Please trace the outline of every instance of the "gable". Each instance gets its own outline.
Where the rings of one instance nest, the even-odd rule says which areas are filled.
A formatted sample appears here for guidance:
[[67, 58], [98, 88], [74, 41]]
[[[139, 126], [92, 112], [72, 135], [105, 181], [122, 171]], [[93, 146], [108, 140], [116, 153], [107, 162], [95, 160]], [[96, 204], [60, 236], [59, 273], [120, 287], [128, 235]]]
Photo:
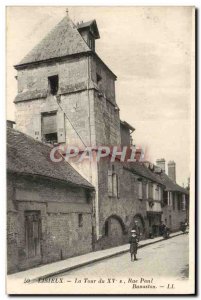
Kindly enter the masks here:
[[69, 55], [81, 53], [90, 51], [90, 49], [86, 43], [81, 36], [76, 27], [70, 19], [66, 16], [51, 30], [49, 34], [48, 34], [18, 63], [15, 67], [17, 70], [17, 67], [26, 64], [38, 62], [55, 58], [64, 57]]

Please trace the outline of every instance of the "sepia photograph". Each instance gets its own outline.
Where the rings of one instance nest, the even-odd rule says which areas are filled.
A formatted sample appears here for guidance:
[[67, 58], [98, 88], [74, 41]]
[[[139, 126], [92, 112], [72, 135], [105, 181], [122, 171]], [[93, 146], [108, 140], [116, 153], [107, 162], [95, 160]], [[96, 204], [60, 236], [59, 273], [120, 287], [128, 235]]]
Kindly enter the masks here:
[[7, 170], [6, 253], [7, 257], [6, 272], [6, 293], [10, 295], [24, 294], [63, 295], [191, 295], [195, 294], [195, 58], [195, 18], [196, 10], [193, 6], [6, 6], [6, 90]]

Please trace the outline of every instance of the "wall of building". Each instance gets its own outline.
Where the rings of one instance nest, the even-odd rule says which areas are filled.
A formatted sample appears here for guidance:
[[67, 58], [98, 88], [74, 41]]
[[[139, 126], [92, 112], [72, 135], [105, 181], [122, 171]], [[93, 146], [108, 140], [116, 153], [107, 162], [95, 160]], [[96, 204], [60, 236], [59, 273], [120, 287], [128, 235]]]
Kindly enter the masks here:
[[[114, 164], [114, 171], [117, 175], [119, 179], [119, 193], [118, 197], [114, 196], [109, 196], [108, 191], [108, 170], [112, 169], [111, 163], [107, 159], [103, 159], [98, 166], [98, 175], [99, 183], [98, 181], [99, 199], [99, 227], [100, 235], [99, 239], [96, 244], [96, 249], [102, 249], [122, 244], [127, 243], [130, 232], [134, 225], [134, 218], [137, 216], [142, 219], [142, 222], [145, 226], [146, 211], [146, 200], [144, 199], [140, 200], [138, 197], [138, 187], [137, 180], [138, 176], [135, 175], [131, 172], [123, 168], [121, 162], [116, 161]], [[109, 220], [111, 229], [108, 236], [105, 235], [105, 224], [107, 220]], [[142, 233], [142, 238], [146, 237], [145, 236], [145, 227]], [[143, 193], [145, 196], [145, 189], [146, 187], [144, 183], [143, 188]]]
[[103, 97], [99, 97], [97, 92], [95, 92], [94, 103], [94, 109], [95, 125], [96, 139], [97, 145], [119, 146], [121, 145], [120, 128], [119, 112], [115, 108], [115, 106], [113, 105]]
[[172, 201], [163, 207], [163, 212], [162, 219], [171, 230], [173, 232], [180, 230], [180, 228], [181, 222], [185, 222], [186, 218], [187, 218], [187, 214], [186, 210], [182, 210], [182, 208], [178, 209], [178, 204], [179, 198], [181, 194], [176, 192], [173, 194], [176, 194], [175, 199], [175, 203], [173, 207], [173, 201]]
[[[116, 78], [115, 77], [101, 61], [97, 57], [93, 57], [91, 61], [91, 78], [94, 84], [96, 85], [94, 85], [99, 91], [101, 93], [107, 98], [107, 100], [111, 102], [115, 105], [116, 105], [115, 92], [115, 82]], [[101, 80], [97, 86], [97, 76], [98, 74], [101, 78]]]
[[[41, 264], [55, 261], [92, 251], [92, 204], [88, 194], [81, 188], [73, 188], [61, 183], [48, 181], [42, 179], [24, 178], [20, 176], [16, 177], [9, 174], [8, 179], [8, 209], [7, 224], [8, 246], [8, 272], [10, 273], [29, 268]], [[40, 241], [41, 247], [41, 256], [31, 259], [27, 259], [27, 253], [25, 231], [25, 211], [36, 211], [40, 212], [41, 222], [41, 237]], [[78, 213], [83, 215], [82, 227], [79, 227]]]
[[[87, 146], [91, 146], [91, 143], [95, 144], [95, 137], [93, 109], [93, 94], [92, 90], [86, 90], [93, 87], [93, 83], [88, 81], [88, 71], [90, 76], [90, 68], [88, 64], [88, 58], [84, 57], [74, 59], [52, 64], [48, 63], [18, 71], [18, 94], [16, 98], [16, 129], [21, 131], [40, 140], [42, 139], [41, 130], [41, 114], [45, 112], [58, 111], [56, 112], [61, 113], [58, 117], [61, 119], [62, 112], [57, 103], [56, 98], [48, 93], [48, 77], [53, 75], [58, 74], [59, 78], [59, 89], [58, 94], [61, 94], [61, 107], [69, 119], [64, 118], [64, 123], [63, 123], [66, 140], [61, 141], [71, 145], [83, 147], [82, 139]], [[39, 135], [35, 137], [35, 132], [39, 131]], [[26, 100], [20, 102], [18, 100]], [[60, 121], [60, 126], [62, 126]]]
[[120, 128], [121, 136], [121, 145], [124, 146], [130, 146], [131, 142], [131, 137], [130, 133], [129, 128], [121, 124]]

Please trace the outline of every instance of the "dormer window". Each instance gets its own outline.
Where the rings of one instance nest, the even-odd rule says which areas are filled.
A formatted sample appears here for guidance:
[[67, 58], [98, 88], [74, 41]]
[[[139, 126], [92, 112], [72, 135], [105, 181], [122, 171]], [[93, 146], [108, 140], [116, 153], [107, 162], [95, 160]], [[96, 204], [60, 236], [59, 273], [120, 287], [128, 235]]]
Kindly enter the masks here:
[[89, 48], [95, 51], [95, 40], [100, 38], [100, 37], [97, 25], [95, 20], [91, 20], [93, 21], [83, 22], [77, 23], [77, 28], [79, 32], [87, 44], [88, 44]]
[[56, 75], [48, 77], [49, 93], [52, 95], [57, 95], [58, 90], [59, 86], [59, 79], [58, 75]]

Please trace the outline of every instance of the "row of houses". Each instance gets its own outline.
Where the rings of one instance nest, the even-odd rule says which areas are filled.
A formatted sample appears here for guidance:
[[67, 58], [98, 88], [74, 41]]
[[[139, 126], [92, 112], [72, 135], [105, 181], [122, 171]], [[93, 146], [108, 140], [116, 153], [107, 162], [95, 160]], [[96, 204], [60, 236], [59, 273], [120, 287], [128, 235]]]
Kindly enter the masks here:
[[7, 131], [7, 162], [8, 208], [7, 225], [8, 273], [11, 273], [74, 256], [127, 243], [131, 229], [136, 227], [142, 239], [158, 236], [161, 220], [173, 231], [179, 230], [180, 224], [188, 218], [188, 191], [176, 184], [176, 166], [174, 162], [168, 163], [168, 175], [165, 171], [165, 162], [162, 158], [154, 164], [146, 161], [124, 162], [118, 159], [111, 161], [110, 157], [92, 163], [87, 160], [79, 164], [72, 161], [68, 162], [64, 159], [56, 163], [50, 159], [50, 151], [57, 145], [73, 145], [79, 147], [82, 154], [83, 145], [91, 146], [93, 153], [97, 153], [97, 147], [101, 145], [116, 146], [133, 146], [132, 134], [135, 129], [129, 124], [120, 120], [120, 115], [115, 96], [115, 81], [117, 77], [100, 58], [95, 51], [95, 40], [101, 37], [95, 20], [75, 25], [67, 15], [15, 68], [17, 71], [18, 93], [14, 101], [16, 110], [15, 130], [10, 121]]

